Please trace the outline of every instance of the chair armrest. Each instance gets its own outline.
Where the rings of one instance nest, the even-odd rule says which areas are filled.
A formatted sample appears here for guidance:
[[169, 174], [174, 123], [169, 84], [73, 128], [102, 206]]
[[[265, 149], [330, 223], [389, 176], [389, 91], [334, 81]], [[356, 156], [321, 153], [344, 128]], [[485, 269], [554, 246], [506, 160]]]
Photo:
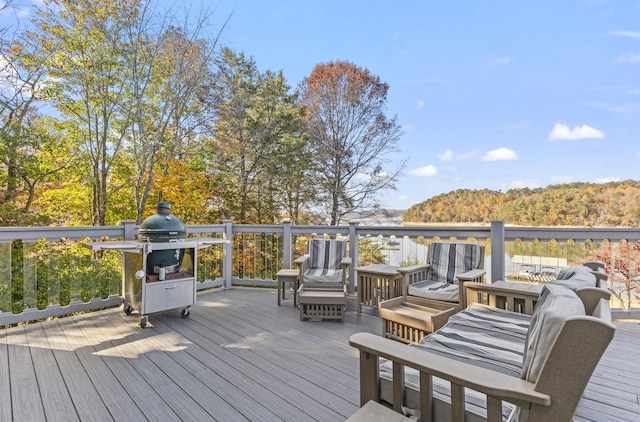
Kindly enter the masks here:
[[352, 260], [351, 257], [343, 257], [341, 261], [341, 265], [343, 268], [347, 268], [348, 267], [352, 264]]
[[298, 266], [302, 265], [309, 260], [309, 255], [307, 254], [300, 256], [294, 260], [294, 263], [298, 265]]
[[428, 271], [430, 264], [418, 264], [414, 265], [405, 267], [401, 267], [397, 270], [402, 276], [402, 286], [403, 296], [406, 302], [408, 287], [409, 285], [420, 281], [426, 280]]
[[[360, 350], [360, 402], [361, 406], [370, 400], [379, 401], [380, 397], [379, 376], [379, 358], [389, 359], [394, 363], [393, 370], [394, 409], [398, 411], [403, 404], [402, 402], [405, 366], [413, 368], [420, 372], [421, 397], [431, 397], [433, 391], [423, 391], [423, 388], [431, 390], [431, 377], [435, 376], [451, 382], [452, 396], [452, 405], [458, 415], [464, 414], [464, 396], [463, 389], [467, 388], [484, 393], [488, 396], [487, 401], [488, 421], [501, 419], [501, 401], [506, 401], [528, 409], [531, 404], [551, 406], [551, 397], [547, 394], [535, 391], [535, 384], [526, 380], [468, 364], [369, 333], [356, 333], [350, 337], [350, 345]], [[429, 414], [429, 400], [421, 400], [421, 411], [423, 415]]]
[[463, 273], [457, 274], [456, 277], [459, 282], [465, 282], [469, 281], [476, 282], [482, 282], [483, 277], [486, 273], [486, 269], [474, 269]]
[[299, 275], [298, 282], [302, 284], [303, 278], [303, 273], [309, 268], [310, 264], [310, 258], [309, 254], [306, 254], [299, 257], [294, 260], [294, 264], [298, 265], [299, 271]]

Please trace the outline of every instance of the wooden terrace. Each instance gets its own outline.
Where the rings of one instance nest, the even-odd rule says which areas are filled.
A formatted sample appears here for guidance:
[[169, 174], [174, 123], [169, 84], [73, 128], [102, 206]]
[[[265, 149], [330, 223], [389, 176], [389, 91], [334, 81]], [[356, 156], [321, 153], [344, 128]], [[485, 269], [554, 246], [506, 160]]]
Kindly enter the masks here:
[[[380, 334], [382, 322], [373, 309], [357, 314], [355, 297], [350, 297], [345, 324], [334, 321], [300, 321], [298, 310], [292, 307], [291, 292], [281, 306], [277, 306], [276, 289], [234, 288], [200, 292], [189, 318], [180, 318], [180, 309], [150, 314], [148, 327], [141, 330], [137, 313], [127, 316], [120, 307], [0, 330], [0, 396], [0, 420], [5, 421], [289, 421], [344, 421], [359, 408], [359, 373], [358, 352], [347, 344], [351, 334], [364, 331]], [[618, 322], [615, 337], [593, 376], [576, 413], [576, 421], [638, 421], [640, 417], [640, 325], [636, 322]]]

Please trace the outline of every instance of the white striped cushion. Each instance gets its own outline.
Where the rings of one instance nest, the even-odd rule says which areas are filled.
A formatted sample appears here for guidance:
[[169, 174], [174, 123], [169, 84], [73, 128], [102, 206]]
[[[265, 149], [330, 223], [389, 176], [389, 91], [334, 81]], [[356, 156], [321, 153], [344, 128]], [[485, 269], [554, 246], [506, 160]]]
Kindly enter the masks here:
[[[522, 369], [525, 340], [531, 320], [529, 315], [519, 314], [474, 303], [468, 308], [452, 316], [444, 327], [422, 339], [420, 343], [410, 345], [463, 362], [519, 377]], [[434, 376], [434, 420], [449, 419], [450, 388], [449, 383]], [[466, 420], [470, 421], [483, 420], [486, 416], [486, 395], [465, 388]], [[405, 367], [406, 392], [405, 403], [408, 408], [419, 408], [419, 372], [411, 368]], [[380, 364], [381, 399], [391, 403], [393, 399], [392, 378], [392, 365], [390, 361], [385, 361]], [[507, 420], [516, 407], [510, 403], [503, 402], [502, 412], [503, 420]]]
[[341, 269], [341, 262], [345, 252], [345, 242], [340, 240], [324, 239], [310, 239], [309, 242], [310, 268], [315, 269]]
[[445, 282], [431, 281], [423, 281], [415, 283], [409, 284], [407, 291], [408, 295], [413, 296], [436, 300], [455, 302], [459, 302], [459, 289], [457, 284]]
[[434, 242], [429, 246], [428, 255], [430, 266], [427, 276], [428, 280], [452, 283], [456, 282], [456, 275], [462, 273], [478, 268], [481, 260], [481, 250], [480, 245], [472, 243], [462, 243]]
[[342, 274], [344, 270], [327, 269], [323, 269], [309, 269], [303, 274], [303, 278], [302, 282], [342, 282], [343, 278]]
[[301, 282], [323, 282], [334, 283], [343, 281], [343, 271], [341, 265], [342, 260], [345, 254], [346, 242], [341, 240], [325, 239], [309, 239], [309, 259], [310, 265], [308, 269], [303, 273]]

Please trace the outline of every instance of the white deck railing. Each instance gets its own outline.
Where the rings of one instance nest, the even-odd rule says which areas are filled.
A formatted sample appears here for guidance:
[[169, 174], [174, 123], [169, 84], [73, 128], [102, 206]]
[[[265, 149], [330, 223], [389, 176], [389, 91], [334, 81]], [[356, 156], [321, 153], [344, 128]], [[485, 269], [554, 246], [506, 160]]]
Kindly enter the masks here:
[[[199, 256], [199, 288], [240, 285], [276, 286], [275, 275], [280, 268], [291, 268], [293, 260], [305, 251], [307, 238], [312, 235], [348, 238], [353, 264], [350, 268], [350, 291], [355, 291], [355, 268], [368, 262], [358, 262], [358, 258], [372, 255], [392, 265], [402, 265], [425, 262], [427, 245], [431, 240], [473, 240], [486, 245], [488, 278], [492, 281], [505, 278], [512, 263], [509, 257], [515, 255], [541, 256], [562, 259], [567, 265], [593, 258], [594, 251], [602, 250], [604, 244], [611, 253], [625, 244], [637, 244], [640, 240], [640, 230], [619, 228], [565, 228], [510, 227], [495, 221], [489, 226], [366, 226], [353, 222], [345, 226], [297, 226], [285, 221], [279, 225], [239, 225], [227, 220], [223, 224], [187, 226], [189, 236], [221, 237], [232, 240], [231, 244], [210, 248]], [[120, 226], [100, 227], [0, 228], [0, 326], [116, 305], [121, 302], [121, 274], [119, 251], [109, 251], [94, 257], [90, 250], [81, 246], [83, 242], [105, 239], [133, 240], [139, 228], [127, 220]], [[636, 269], [640, 260], [638, 253], [626, 248], [623, 256], [616, 257], [617, 266]], [[636, 280], [627, 280], [629, 295]]]

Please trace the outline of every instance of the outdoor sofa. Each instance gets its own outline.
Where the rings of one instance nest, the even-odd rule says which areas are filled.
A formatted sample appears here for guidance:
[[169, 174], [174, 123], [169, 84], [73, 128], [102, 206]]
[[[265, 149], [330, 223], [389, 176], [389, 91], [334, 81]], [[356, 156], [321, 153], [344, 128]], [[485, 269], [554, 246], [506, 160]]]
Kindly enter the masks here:
[[360, 350], [360, 401], [362, 407], [370, 401], [385, 403], [398, 412], [419, 413], [422, 421], [445, 421], [454, 420], [477, 421], [570, 421], [592, 373], [613, 337], [615, 329], [612, 325], [606, 283], [588, 267], [577, 266], [559, 272], [558, 279], [544, 286], [532, 315], [521, 314], [475, 303], [450, 318], [448, 323], [416, 344], [405, 344], [368, 333], [356, 333], [350, 339], [350, 344]]

